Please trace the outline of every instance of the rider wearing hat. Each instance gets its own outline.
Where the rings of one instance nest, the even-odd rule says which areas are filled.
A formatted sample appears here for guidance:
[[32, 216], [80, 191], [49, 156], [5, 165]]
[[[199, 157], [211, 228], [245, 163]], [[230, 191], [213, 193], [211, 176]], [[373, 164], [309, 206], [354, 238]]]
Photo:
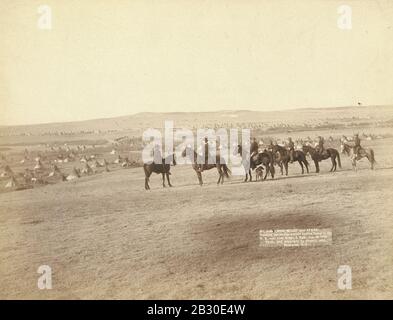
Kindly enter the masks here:
[[318, 139], [318, 151], [320, 154], [321, 156], [324, 152], [324, 138], [321, 136], [319, 136]]
[[209, 148], [209, 142], [207, 137], [205, 137], [203, 142], [204, 148], [204, 154], [205, 160], [205, 164], [208, 164]]
[[250, 147], [250, 152], [251, 156], [252, 156], [258, 153], [259, 145], [255, 137], [252, 140]]
[[354, 151], [355, 157], [357, 157], [361, 148], [361, 144], [360, 146], [361, 140], [358, 133], [356, 133], [354, 137]]
[[162, 160], [161, 147], [157, 142], [154, 146], [153, 151], [153, 160], [155, 164], [162, 164]]
[[291, 137], [289, 137], [288, 140], [289, 154], [290, 158], [290, 162], [293, 163], [294, 159], [294, 143]]

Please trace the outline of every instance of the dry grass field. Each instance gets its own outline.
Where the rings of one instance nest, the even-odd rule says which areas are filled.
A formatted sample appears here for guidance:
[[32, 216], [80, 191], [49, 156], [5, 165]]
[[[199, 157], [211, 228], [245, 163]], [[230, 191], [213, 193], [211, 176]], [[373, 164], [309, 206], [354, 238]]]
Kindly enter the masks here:
[[[200, 188], [194, 171], [188, 165], [172, 167], [172, 188], [161, 188], [161, 176], [155, 175], [150, 178], [151, 191], [144, 191], [144, 173], [140, 167], [100, 173], [74, 180], [46, 186], [0, 194], [0, 298], [35, 299], [313, 299], [360, 299], [393, 298], [393, 138], [386, 137], [362, 143], [375, 151], [377, 165], [374, 171], [370, 170], [367, 160], [360, 161], [358, 172], [352, 170], [349, 158], [341, 156], [342, 168], [334, 173], [329, 173], [330, 161], [321, 164], [321, 173], [317, 174], [312, 163], [310, 174], [301, 175], [298, 164], [291, 164], [288, 177], [277, 175], [275, 179], [261, 182], [242, 183], [242, 177], [234, 176], [223, 185], [216, 186], [217, 174], [215, 170], [203, 173], [205, 185]], [[289, 229], [293, 228], [331, 228], [333, 235], [332, 245], [314, 247], [259, 247], [259, 229]], [[348, 264], [352, 269], [352, 290], [339, 290], [337, 286], [337, 267]], [[37, 285], [39, 265], [50, 265], [53, 273], [52, 290], [38, 290]], [[291, 133], [293, 137], [328, 133], [329, 130]], [[360, 131], [356, 128], [337, 131], [335, 135]], [[381, 130], [368, 127], [364, 130]]]

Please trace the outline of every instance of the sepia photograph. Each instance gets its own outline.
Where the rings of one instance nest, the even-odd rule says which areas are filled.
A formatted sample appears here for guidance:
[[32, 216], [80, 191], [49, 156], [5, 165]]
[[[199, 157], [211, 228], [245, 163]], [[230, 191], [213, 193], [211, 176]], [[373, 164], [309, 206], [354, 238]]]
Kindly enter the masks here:
[[[393, 298], [393, 2], [389, 0], [291, 0], [146, 0], [3, 0], [0, 7], [0, 300], [150, 300], [142, 312], [146, 318], [245, 315], [248, 300], [389, 300]], [[161, 301], [206, 301], [188, 307]]]

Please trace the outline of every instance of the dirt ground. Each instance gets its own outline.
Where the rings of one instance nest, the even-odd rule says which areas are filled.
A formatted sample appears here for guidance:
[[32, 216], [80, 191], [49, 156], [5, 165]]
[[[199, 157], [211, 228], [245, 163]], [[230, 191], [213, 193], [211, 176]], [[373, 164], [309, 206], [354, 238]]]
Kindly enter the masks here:
[[[393, 160], [392, 139], [383, 139], [369, 142], [376, 152], [377, 170], [371, 171], [366, 160], [362, 160], [357, 172], [352, 171], [349, 159], [342, 155], [342, 170], [329, 174], [330, 162], [323, 163], [320, 174], [316, 174], [312, 164], [310, 174], [302, 176], [297, 163], [290, 165], [290, 176], [261, 182], [243, 183], [241, 177], [234, 176], [222, 186], [216, 186], [217, 173], [213, 170], [204, 174], [205, 185], [200, 187], [191, 166], [177, 166], [172, 169], [173, 188], [162, 188], [160, 175], [151, 176], [151, 191], [144, 191], [144, 176], [142, 168], [120, 170], [44, 187], [0, 194], [0, 298], [37, 299], [235, 299], [361, 299], [393, 298]], [[333, 235], [332, 245], [314, 247], [259, 247], [259, 229], [289, 229], [293, 228], [331, 228]], [[52, 290], [37, 289], [38, 269], [39, 265], [49, 265], [52, 269]], [[339, 265], [349, 265], [352, 270], [352, 290], [340, 290], [337, 285]]]

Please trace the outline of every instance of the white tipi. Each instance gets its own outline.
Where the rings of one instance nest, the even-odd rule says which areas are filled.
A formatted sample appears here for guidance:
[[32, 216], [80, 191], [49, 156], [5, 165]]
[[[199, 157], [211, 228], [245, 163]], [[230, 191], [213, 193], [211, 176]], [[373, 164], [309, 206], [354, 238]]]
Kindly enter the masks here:
[[5, 186], [7, 188], [15, 188], [19, 186], [18, 182], [17, 181], [14, 176], [11, 176], [11, 178]]

